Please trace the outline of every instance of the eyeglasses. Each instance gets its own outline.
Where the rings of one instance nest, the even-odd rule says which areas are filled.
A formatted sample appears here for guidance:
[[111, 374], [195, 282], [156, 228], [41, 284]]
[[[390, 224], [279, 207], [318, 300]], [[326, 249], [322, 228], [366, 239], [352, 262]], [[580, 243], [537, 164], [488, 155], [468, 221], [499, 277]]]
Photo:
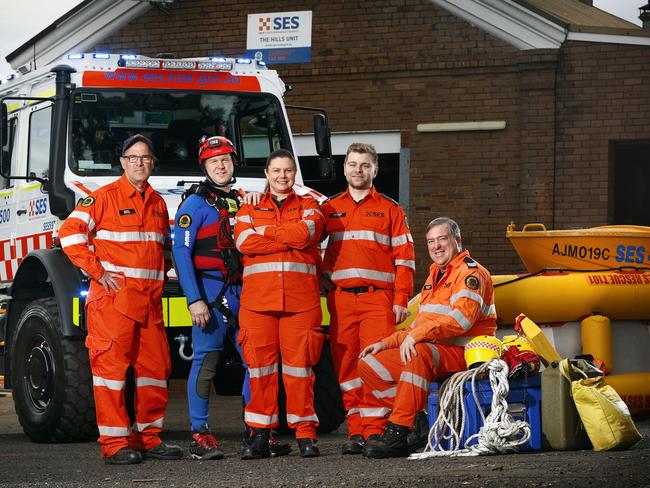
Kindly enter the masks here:
[[122, 158], [126, 159], [129, 163], [134, 164], [141, 162], [144, 164], [150, 164], [154, 161], [154, 157], [151, 155], [144, 155], [140, 156], [136, 155], [123, 155]]

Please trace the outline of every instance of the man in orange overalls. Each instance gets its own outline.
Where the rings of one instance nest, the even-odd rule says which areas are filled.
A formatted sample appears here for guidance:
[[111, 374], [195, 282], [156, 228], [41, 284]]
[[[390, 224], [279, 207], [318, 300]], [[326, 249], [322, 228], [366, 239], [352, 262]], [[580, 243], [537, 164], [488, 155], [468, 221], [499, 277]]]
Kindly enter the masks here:
[[[59, 233], [62, 248], [71, 261], [89, 275], [91, 281], [87, 299], [88, 334], [86, 339], [92, 371], [97, 422], [100, 435], [98, 440], [106, 464], [136, 464], [142, 462], [143, 456], [158, 459], [181, 459], [182, 448], [161, 443], [160, 437], [168, 398], [167, 381], [171, 368], [169, 349], [163, 325], [161, 296], [166, 273], [171, 263], [164, 256], [164, 248], [169, 248], [169, 219], [166, 204], [148, 183], [154, 164], [153, 144], [144, 136], [137, 134], [125, 140], [120, 161], [125, 173], [118, 180], [101, 188], [83, 200], [64, 222]], [[125, 404], [126, 373], [129, 366], [133, 367], [135, 375], [135, 423], [131, 426]]]
[[357, 373], [358, 355], [361, 349], [393, 332], [396, 324], [406, 319], [408, 300], [413, 291], [413, 278], [415, 267], [413, 242], [403, 210], [397, 203], [374, 188], [373, 181], [378, 173], [378, 157], [373, 145], [356, 143], [348, 148], [343, 170], [349, 186], [347, 190], [325, 202], [322, 207], [326, 222], [329, 239], [324, 261], [322, 288], [328, 292], [328, 306], [331, 316], [330, 337], [333, 363], [338, 375], [344, 406], [347, 411], [348, 439], [342, 446], [342, 454], [361, 454], [366, 436], [373, 433], [367, 430], [368, 423], [377, 413], [366, 405], [372, 392], [363, 386]]
[[419, 312], [410, 329], [395, 332], [382, 340], [366, 347], [360, 354], [358, 372], [363, 382], [372, 392], [372, 407], [377, 413], [368, 429], [371, 433], [364, 447], [364, 455], [371, 458], [399, 457], [409, 455], [407, 436], [416, 415], [426, 405], [430, 381], [466, 369], [463, 346], [477, 335], [496, 335], [496, 314], [493, 285], [489, 272], [462, 250], [460, 230], [455, 221], [442, 216], [429, 223], [426, 234], [428, 251], [433, 262], [429, 276], [422, 290]]

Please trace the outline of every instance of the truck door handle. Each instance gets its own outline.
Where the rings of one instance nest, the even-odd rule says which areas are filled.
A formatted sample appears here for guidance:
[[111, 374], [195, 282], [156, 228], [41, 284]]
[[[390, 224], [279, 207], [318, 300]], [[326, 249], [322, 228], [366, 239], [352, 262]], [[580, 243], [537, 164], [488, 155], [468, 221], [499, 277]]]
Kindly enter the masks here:
[[19, 216], [27, 213], [27, 210], [25, 209], [20, 209], [16, 212], [18, 216], [19, 214]]

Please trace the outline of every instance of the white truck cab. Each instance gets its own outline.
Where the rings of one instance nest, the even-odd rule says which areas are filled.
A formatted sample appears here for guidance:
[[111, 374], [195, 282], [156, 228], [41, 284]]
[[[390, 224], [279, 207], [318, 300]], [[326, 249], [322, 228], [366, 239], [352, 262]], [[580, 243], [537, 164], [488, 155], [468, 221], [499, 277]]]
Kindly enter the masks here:
[[[263, 170], [266, 158], [274, 149], [294, 147], [284, 102], [285, 86], [277, 74], [258, 59], [194, 58], [174, 59], [100, 53], [68, 55], [58, 63], [22, 75], [0, 85], [0, 146], [0, 287], [5, 295], [6, 311], [0, 325], [0, 338], [5, 342], [0, 351], [0, 365], [4, 374], [5, 388], [12, 388], [19, 421], [31, 439], [46, 442], [90, 439], [96, 435], [91, 375], [84, 343], [85, 330], [84, 295], [88, 285], [86, 277], [71, 264], [58, 245], [55, 232], [79, 200], [123, 174], [119, 161], [123, 140], [137, 132], [153, 140], [157, 161], [149, 183], [165, 198], [172, 219], [185, 189], [203, 178], [197, 162], [198, 140], [203, 135], [223, 135], [232, 140], [238, 150], [237, 185], [247, 191], [261, 191], [265, 184]], [[190, 368], [176, 342], [188, 339], [191, 323], [179, 285], [172, 279], [163, 296], [163, 308], [174, 368], [173, 377], [186, 377]], [[320, 178], [328, 178], [333, 173], [326, 113], [319, 109], [295, 107], [319, 112], [314, 117], [316, 146], [321, 157]], [[303, 186], [300, 168], [296, 178], [298, 191], [312, 191]], [[330, 428], [336, 428], [343, 418], [339, 415]]]

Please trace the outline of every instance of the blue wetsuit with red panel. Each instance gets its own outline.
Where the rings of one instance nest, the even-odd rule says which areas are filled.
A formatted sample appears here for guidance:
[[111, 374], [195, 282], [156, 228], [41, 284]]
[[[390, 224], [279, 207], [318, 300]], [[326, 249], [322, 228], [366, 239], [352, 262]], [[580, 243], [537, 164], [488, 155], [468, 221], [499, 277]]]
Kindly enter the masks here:
[[[194, 432], [208, 423], [209, 399], [210, 390], [229, 325], [228, 315], [232, 315], [230, 322], [238, 315], [241, 290], [240, 262], [234, 246], [232, 231], [235, 215], [241, 203], [241, 194], [234, 190], [227, 193], [204, 185], [182, 202], [175, 219], [173, 244], [173, 257], [180, 284], [186, 296], [188, 306], [201, 299], [211, 308], [211, 320], [205, 328], [192, 327], [193, 360], [188, 381], [188, 398], [191, 427]], [[248, 390], [245, 380], [244, 393]]]

